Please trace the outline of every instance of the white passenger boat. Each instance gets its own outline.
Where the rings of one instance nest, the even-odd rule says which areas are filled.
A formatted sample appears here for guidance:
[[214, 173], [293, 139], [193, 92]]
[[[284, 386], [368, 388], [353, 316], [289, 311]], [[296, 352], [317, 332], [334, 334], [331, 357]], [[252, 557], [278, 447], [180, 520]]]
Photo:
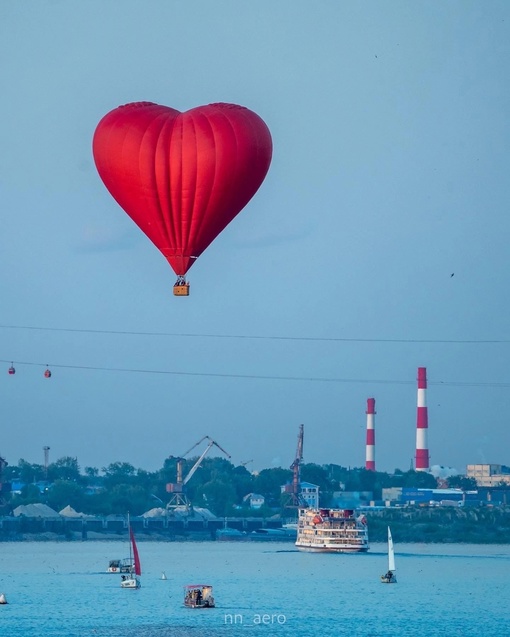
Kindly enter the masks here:
[[364, 515], [356, 516], [354, 510], [348, 509], [338, 509], [322, 508], [318, 509], [306, 508], [300, 508], [299, 513], [296, 546], [299, 550], [315, 552], [336, 553], [348, 553], [365, 552], [369, 550], [367, 521]]

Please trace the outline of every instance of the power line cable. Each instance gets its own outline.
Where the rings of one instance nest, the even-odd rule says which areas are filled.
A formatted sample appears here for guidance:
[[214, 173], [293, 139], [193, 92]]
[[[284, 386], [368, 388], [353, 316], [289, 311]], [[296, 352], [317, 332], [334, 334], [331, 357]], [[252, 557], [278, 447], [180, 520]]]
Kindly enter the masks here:
[[[341, 378], [329, 377], [306, 377], [224, 373], [204, 372], [188, 372], [172, 370], [157, 370], [134, 368], [127, 368], [95, 366], [39, 363], [30, 361], [16, 361], [16, 365], [27, 366], [36, 366], [48, 368], [112, 372], [143, 374], [202, 377], [230, 378], [237, 379], [305, 382], [321, 382], [351, 384], [415, 385], [415, 380], [397, 380]], [[495, 387], [506, 388], [510, 387], [510, 382], [494, 382], [432, 381], [428, 380], [428, 385], [458, 387]], [[4, 363], [11, 363], [11, 360], [0, 359]]]
[[371, 343], [403, 343], [426, 344], [501, 344], [510, 343], [510, 339], [409, 339], [338, 337], [301, 337], [266, 335], [215, 334], [205, 333], [153, 332], [118, 330], [67, 328], [13, 325], [0, 325], [0, 329], [78, 333], [119, 335], [128, 336], [169, 337], [188, 338], [207, 338], [230, 339], [261, 340], [297, 341], [322, 342], [348, 342]]

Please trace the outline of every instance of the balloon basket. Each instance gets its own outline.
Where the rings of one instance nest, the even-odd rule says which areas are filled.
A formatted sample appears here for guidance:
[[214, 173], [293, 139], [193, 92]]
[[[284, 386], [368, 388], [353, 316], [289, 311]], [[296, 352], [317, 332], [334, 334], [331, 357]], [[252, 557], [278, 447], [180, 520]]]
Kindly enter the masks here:
[[176, 284], [173, 288], [173, 294], [176, 296], [189, 296], [189, 283], [185, 283], [187, 284], [180, 285]]

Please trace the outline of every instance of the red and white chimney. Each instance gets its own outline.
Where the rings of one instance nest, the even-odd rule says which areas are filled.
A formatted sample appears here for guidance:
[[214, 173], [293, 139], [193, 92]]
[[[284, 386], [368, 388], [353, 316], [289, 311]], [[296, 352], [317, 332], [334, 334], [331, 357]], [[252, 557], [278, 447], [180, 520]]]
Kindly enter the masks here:
[[367, 417], [366, 448], [366, 461], [365, 468], [366, 470], [375, 471], [375, 398], [367, 398], [367, 409], [366, 413]]
[[426, 403], [426, 391], [427, 387], [426, 368], [420, 366], [418, 370], [417, 409], [416, 451], [415, 464], [415, 471], [429, 471], [429, 465], [428, 434], [428, 413]]

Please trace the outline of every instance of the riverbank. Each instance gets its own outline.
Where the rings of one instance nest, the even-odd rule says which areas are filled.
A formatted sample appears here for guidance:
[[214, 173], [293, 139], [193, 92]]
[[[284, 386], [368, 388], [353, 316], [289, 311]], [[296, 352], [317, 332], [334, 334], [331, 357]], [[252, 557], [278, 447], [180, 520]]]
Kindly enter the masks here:
[[510, 507], [414, 507], [392, 508], [366, 512], [368, 521], [370, 542], [385, 542], [387, 535], [387, 526], [391, 526], [393, 538], [398, 538], [398, 542], [450, 543], [497, 544], [510, 544]]
[[[462, 543], [485, 544], [510, 544], [510, 507], [401, 507], [364, 511], [368, 521], [370, 542], [386, 542], [387, 527], [391, 526], [393, 537], [400, 543]], [[124, 520], [103, 518], [90, 518], [84, 519], [5, 517], [0, 519], [0, 541], [112, 541], [126, 538], [127, 528]], [[290, 520], [271, 518], [218, 518], [214, 520], [184, 520], [132, 518], [131, 523], [139, 542], [211, 541], [216, 539], [216, 531], [226, 526], [249, 533], [258, 529], [277, 529]], [[264, 541], [283, 541], [280, 539], [270, 538]]]

